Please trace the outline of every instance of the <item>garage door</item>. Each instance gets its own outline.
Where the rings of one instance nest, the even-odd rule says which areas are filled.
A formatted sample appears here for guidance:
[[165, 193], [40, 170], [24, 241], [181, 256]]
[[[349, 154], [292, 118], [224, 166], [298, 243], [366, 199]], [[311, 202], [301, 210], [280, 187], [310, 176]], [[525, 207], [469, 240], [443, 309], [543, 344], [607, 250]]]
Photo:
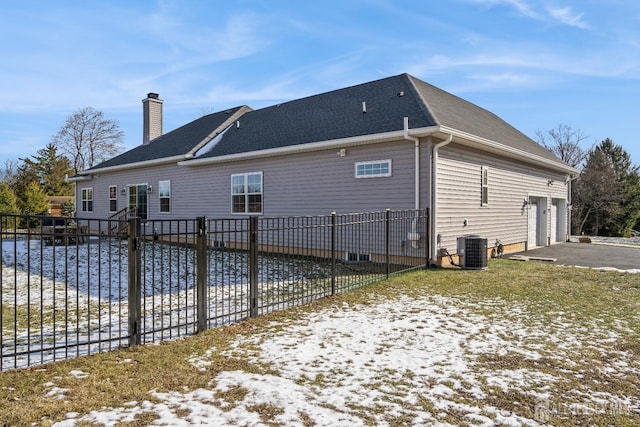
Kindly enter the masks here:
[[530, 249], [534, 247], [538, 246], [538, 238], [537, 240], [538, 233], [538, 204], [536, 199], [530, 199], [530, 202], [528, 206], [528, 236], [527, 249]]
[[551, 234], [550, 234], [552, 242], [556, 242], [559, 240], [558, 237], [558, 204], [557, 200], [553, 200], [551, 206], [550, 214], [551, 226]]

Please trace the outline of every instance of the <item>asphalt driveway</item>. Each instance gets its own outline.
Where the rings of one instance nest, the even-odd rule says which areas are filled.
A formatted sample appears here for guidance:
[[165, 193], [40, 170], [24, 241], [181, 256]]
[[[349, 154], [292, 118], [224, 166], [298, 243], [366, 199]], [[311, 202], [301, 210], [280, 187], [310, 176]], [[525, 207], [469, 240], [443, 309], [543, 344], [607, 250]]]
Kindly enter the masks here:
[[627, 270], [633, 269], [640, 270], [640, 246], [627, 246], [611, 244], [597, 243], [578, 243], [568, 242], [545, 247], [538, 248], [528, 251], [522, 252], [513, 255], [521, 255], [526, 257], [543, 258], [555, 258], [554, 264], [580, 266], [596, 268], [601, 268], [606, 267]]

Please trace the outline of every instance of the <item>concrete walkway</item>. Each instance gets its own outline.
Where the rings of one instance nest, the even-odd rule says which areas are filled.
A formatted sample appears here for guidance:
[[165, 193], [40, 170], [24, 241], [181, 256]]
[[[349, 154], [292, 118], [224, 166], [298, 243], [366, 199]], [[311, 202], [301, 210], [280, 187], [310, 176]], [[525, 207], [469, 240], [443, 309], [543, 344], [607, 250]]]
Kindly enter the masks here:
[[551, 258], [556, 260], [551, 263], [562, 265], [571, 265], [598, 268], [607, 267], [625, 270], [635, 269], [640, 271], [640, 246], [628, 246], [599, 243], [569, 243], [556, 244], [548, 247], [543, 247], [515, 254], [506, 255], [505, 257], [509, 258], [514, 255], [518, 256], [540, 258]]

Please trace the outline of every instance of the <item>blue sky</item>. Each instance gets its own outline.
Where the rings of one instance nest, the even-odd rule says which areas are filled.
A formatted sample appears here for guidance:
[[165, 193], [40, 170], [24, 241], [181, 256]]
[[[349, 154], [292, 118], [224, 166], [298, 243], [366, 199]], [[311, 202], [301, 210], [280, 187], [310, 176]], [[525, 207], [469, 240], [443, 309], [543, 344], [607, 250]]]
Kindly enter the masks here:
[[180, 0], [152, 1], [53, 1], [3, 0], [0, 21], [0, 169], [6, 161], [30, 156], [46, 145], [71, 113], [84, 106], [92, 106], [118, 122], [125, 135], [127, 149], [142, 143], [142, 100], [148, 92], [157, 92], [164, 101], [164, 132], [169, 131], [207, 113], [245, 104], [255, 108], [406, 72], [492, 111], [534, 139], [536, 130], [545, 131], [563, 123], [583, 132], [585, 149], [607, 137], [628, 150], [635, 164], [640, 164], [640, 143], [636, 126], [640, 118], [640, 2], [633, 0], [424, 0], [300, 1], [266, 0], [213, 1]]

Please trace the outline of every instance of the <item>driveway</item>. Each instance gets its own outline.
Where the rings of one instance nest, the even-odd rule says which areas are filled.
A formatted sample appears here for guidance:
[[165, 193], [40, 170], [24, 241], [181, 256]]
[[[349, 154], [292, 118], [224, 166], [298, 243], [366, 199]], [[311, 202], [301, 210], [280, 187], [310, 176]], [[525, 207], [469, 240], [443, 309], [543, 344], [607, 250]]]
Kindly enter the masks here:
[[577, 243], [569, 242], [557, 244], [547, 247], [538, 248], [516, 254], [527, 257], [554, 258], [553, 264], [581, 266], [596, 268], [608, 267], [623, 270], [638, 270], [640, 273], [640, 246], [628, 246], [605, 243]]

